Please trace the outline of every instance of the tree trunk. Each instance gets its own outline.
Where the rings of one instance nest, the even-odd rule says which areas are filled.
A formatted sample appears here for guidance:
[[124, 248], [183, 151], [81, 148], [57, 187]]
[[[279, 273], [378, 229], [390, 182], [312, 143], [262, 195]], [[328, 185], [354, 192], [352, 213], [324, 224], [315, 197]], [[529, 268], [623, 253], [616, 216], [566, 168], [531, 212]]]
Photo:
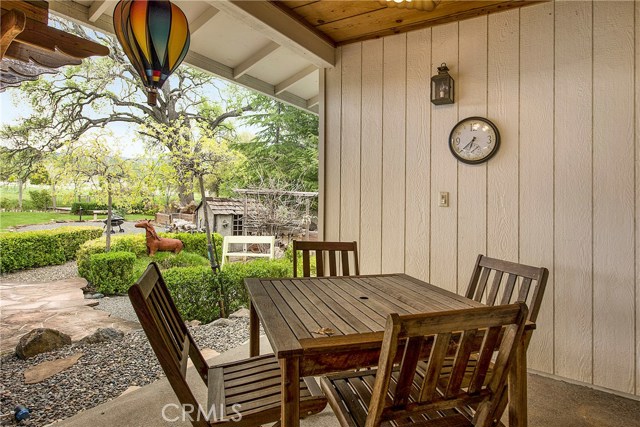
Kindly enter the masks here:
[[52, 207], [54, 211], [57, 209], [56, 192], [56, 187], [55, 182], [52, 182], [51, 186], [52, 192]]
[[111, 233], [112, 229], [111, 225], [112, 211], [112, 196], [110, 188], [108, 191], [108, 213], [106, 225], [106, 252], [110, 252], [111, 238]]
[[23, 183], [22, 179], [18, 179], [17, 184], [18, 182], [18, 208], [21, 212], [22, 211], [23, 203]]
[[[205, 189], [203, 175], [198, 175], [199, 186], [203, 203], [203, 212], [205, 228], [207, 240], [207, 247], [210, 264], [214, 274], [220, 271], [220, 267], [217, 258], [217, 254], [213, 242], [209, 220], [208, 202], [206, 203]], [[220, 294], [221, 298], [219, 302], [220, 308], [220, 317], [226, 317], [226, 291], [221, 280], [220, 285]]]
[[181, 206], [185, 206], [194, 201], [194, 193], [191, 185], [186, 185], [181, 181], [178, 186], [178, 191], [180, 203]]

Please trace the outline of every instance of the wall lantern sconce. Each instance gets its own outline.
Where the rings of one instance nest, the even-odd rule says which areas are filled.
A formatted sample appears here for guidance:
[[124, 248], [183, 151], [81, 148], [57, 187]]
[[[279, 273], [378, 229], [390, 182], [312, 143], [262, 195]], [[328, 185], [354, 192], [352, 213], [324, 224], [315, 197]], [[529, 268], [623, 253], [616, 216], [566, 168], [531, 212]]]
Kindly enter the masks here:
[[448, 74], [449, 69], [446, 65], [446, 63], [442, 63], [440, 67], [438, 67], [438, 74], [431, 77], [431, 102], [436, 105], [453, 104], [454, 102], [454, 79]]

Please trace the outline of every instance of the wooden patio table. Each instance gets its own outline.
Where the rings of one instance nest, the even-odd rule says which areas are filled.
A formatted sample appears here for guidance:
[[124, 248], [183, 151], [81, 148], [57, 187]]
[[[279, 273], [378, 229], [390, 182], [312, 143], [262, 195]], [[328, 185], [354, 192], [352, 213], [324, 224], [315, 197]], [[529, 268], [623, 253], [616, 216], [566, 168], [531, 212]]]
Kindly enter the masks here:
[[[404, 274], [384, 274], [363, 276], [283, 279], [244, 279], [250, 298], [250, 356], [259, 356], [259, 328], [260, 322], [281, 365], [282, 379], [282, 427], [299, 427], [299, 378], [377, 365], [386, 319], [389, 313], [410, 314], [461, 309], [482, 306], [482, 304]], [[526, 346], [524, 341], [518, 348], [518, 353], [509, 380], [509, 427], [526, 427]], [[536, 325], [528, 324], [527, 329], [533, 329]], [[425, 358], [430, 350], [425, 348]]]

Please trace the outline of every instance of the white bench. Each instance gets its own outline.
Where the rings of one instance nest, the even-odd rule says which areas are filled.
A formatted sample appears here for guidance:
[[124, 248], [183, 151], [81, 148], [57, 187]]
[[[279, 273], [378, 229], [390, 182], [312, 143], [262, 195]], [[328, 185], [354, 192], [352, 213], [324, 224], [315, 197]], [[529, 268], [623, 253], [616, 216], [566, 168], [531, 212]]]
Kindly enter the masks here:
[[[275, 236], [224, 236], [223, 241], [223, 245], [222, 262], [221, 267], [224, 265], [228, 257], [241, 257], [246, 259], [248, 257], [265, 258], [274, 259], [275, 253]], [[247, 245], [251, 245], [254, 244], [264, 244], [269, 245], [269, 251], [264, 253], [254, 252], [247, 251]], [[244, 250], [240, 252], [229, 252], [229, 246], [235, 244], [243, 244]]]

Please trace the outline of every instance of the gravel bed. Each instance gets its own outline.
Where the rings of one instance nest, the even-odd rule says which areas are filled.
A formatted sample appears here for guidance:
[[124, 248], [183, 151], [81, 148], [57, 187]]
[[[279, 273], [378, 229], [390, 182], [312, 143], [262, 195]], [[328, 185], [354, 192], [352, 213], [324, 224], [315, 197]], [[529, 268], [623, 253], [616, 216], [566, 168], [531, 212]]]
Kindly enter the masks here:
[[135, 322], [138, 322], [138, 319], [128, 297], [129, 296], [111, 296], [98, 299], [99, 305], [93, 308], [105, 311], [111, 314], [111, 316]]
[[[30, 409], [31, 417], [19, 424], [25, 426], [44, 426], [57, 420], [67, 418], [118, 396], [130, 386], [144, 386], [160, 378], [163, 374], [161, 369], [144, 333], [140, 330], [126, 334], [123, 338], [103, 343], [88, 345], [73, 344], [57, 351], [39, 355], [26, 361], [20, 360], [14, 354], [0, 358], [0, 426], [17, 425], [13, 419], [13, 411], [16, 405], [23, 405]], [[197, 326], [190, 329], [200, 348], [211, 348], [219, 352], [223, 352], [239, 345], [248, 340], [248, 318], [232, 319], [232, 324], [225, 327], [214, 326], [210, 324]], [[85, 353], [75, 365], [37, 384], [24, 384], [23, 371], [42, 362], [69, 356], [78, 352]]]
[[77, 266], [75, 261], [71, 261], [61, 265], [56, 265], [26, 270], [0, 275], [0, 282], [14, 283], [33, 282], [46, 282], [78, 277]]

